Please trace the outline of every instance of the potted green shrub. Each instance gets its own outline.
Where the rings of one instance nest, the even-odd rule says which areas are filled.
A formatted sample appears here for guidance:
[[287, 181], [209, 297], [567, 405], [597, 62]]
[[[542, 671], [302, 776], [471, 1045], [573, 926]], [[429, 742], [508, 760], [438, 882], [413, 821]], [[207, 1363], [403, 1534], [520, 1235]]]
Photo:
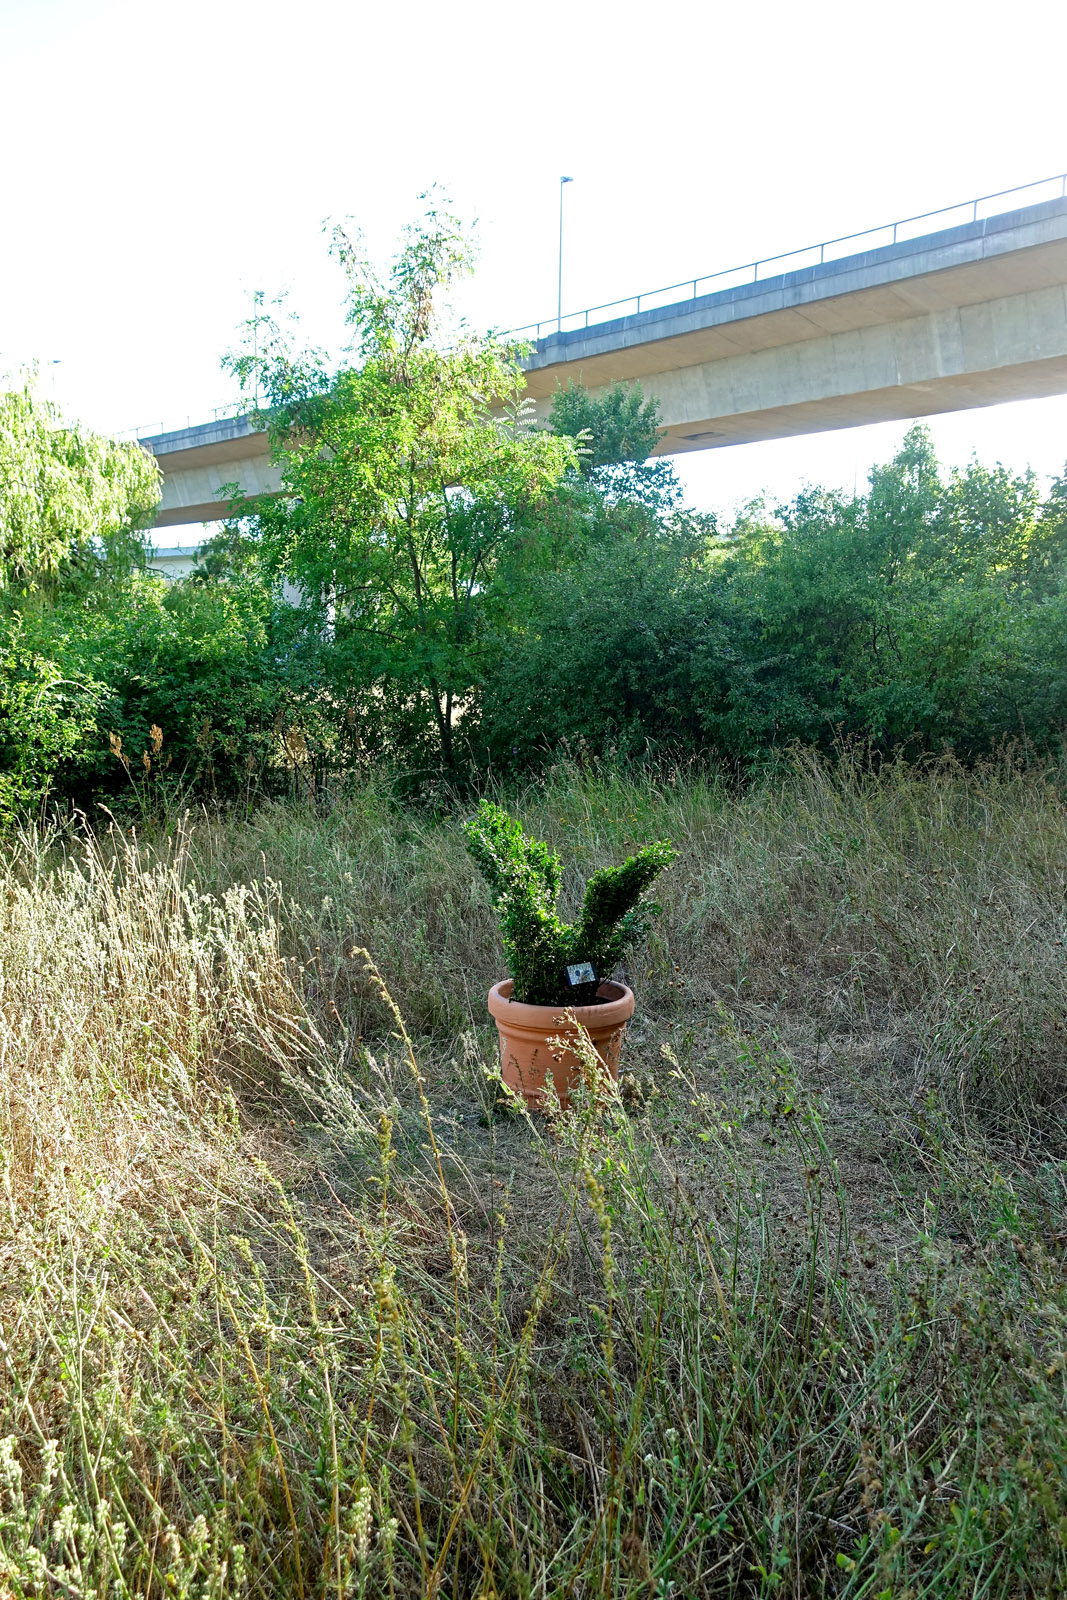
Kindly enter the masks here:
[[587, 1032], [604, 1067], [616, 1079], [623, 1034], [635, 1007], [631, 989], [610, 977], [626, 950], [643, 936], [659, 907], [643, 895], [676, 853], [665, 840], [645, 846], [619, 866], [598, 871], [587, 882], [581, 914], [573, 924], [562, 921], [556, 910], [562, 863], [544, 842], [528, 837], [517, 822], [498, 806], [483, 800], [474, 819], [465, 824], [467, 848], [486, 879], [499, 920], [510, 977], [492, 986], [487, 1003], [499, 1029], [502, 1079], [534, 1106], [542, 1104], [550, 1070], [560, 1102], [566, 1106], [579, 1069], [576, 1054], [549, 1045], [565, 1028], [563, 1013], [570, 1010]]

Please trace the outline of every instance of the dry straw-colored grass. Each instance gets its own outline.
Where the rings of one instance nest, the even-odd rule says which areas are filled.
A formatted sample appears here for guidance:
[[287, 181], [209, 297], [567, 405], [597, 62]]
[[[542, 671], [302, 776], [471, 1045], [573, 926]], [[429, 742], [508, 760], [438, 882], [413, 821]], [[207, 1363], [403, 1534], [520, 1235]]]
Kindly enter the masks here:
[[650, 836], [680, 845], [654, 941], [633, 962], [638, 999], [625, 1101], [534, 1124], [497, 1106], [483, 996], [500, 969], [495, 930], [453, 816], [404, 812], [373, 782], [324, 813], [270, 806], [244, 822], [192, 819], [143, 843], [129, 834], [27, 836], [8, 845], [0, 883], [0, 1339], [0, 1594], [33, 1595], [849, 1596], [1035, 1596], [1067, 1592], [1065, 1178], [1063, 1139], [1067, 826], [1058, 775], [1001, 765], [971, 776], [949, 765], [868, 775], [803, 759], [740, 796], [700, 775], [560, 771], [511, 803], [582, 875]]

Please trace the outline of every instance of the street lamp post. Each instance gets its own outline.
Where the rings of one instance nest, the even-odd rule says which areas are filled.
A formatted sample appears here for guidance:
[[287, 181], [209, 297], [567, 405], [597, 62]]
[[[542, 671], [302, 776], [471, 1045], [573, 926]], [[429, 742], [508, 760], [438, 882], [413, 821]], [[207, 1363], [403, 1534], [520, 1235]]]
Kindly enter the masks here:
[[558, 283], [557, 320], [557, 333], [561, 332], [562, 308], [562, 253], [563, 231], [563, 186], [574, 181], [571, 176], [560, 176], [559, 228]]

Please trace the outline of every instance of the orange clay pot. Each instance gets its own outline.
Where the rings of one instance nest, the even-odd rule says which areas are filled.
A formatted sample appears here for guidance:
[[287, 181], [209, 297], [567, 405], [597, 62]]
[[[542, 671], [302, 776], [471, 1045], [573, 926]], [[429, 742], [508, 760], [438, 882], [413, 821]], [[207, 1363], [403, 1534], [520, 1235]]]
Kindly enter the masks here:
[[[542, 1006], [510, 1001], [514, 980], [508, 979], [496, 984], [488, 995], [488, 1007], [497, 1024], [500, 1042], [501, 1073], [504, 1083], [523, 1096], [532, 1109], [543, 1105], [545, 1081], [550, 1070], [561, 1105], [568, 1106], [570, 1091], [580, 1079], [579, 1061], [572, 1051], [552, 1050], [547, 1041], [565, 1035], [564, 1005]], [[574, 1015], [587, 1031], [598, 1056], [613, 1080], [617, 1081], [619, 1058], [626, 1026], [636, 1007], [633, 992], [621, 983], [604, 980], [597, 990], [607, 1003], [574, 1007]]]

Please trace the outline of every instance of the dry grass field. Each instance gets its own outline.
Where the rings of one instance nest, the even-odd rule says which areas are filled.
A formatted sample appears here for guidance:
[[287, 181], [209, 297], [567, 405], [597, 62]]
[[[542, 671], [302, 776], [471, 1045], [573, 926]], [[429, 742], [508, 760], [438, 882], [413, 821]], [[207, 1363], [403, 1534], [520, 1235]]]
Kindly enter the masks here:
[[645, 839], [671, 837], [681, 852], [659, 891], [664, 913], [629, 973], [638, 997], [618, 1100], [601, 1110], [589, 1094], [567, 1116], [529, 1118], [500, 1103], [484, 994], [502, 971], [496, 929], [453, 813], [419, 814], [373, 782], [317, 810], [269, 805], [244, 821], [191, 816], [141, 837], [127, 829], [25, 835], [6, 844], [0, 890], [0, 1596], [112, 1597], [634, 1597], [1045, 1597], [1067, 1593], [1067, 785], [1056, 770], [825, 767], [803, 757], [740, 794], [693, 771], [646, 777], [562, 768], [506, 803], [570, 862], [565, 893]]

